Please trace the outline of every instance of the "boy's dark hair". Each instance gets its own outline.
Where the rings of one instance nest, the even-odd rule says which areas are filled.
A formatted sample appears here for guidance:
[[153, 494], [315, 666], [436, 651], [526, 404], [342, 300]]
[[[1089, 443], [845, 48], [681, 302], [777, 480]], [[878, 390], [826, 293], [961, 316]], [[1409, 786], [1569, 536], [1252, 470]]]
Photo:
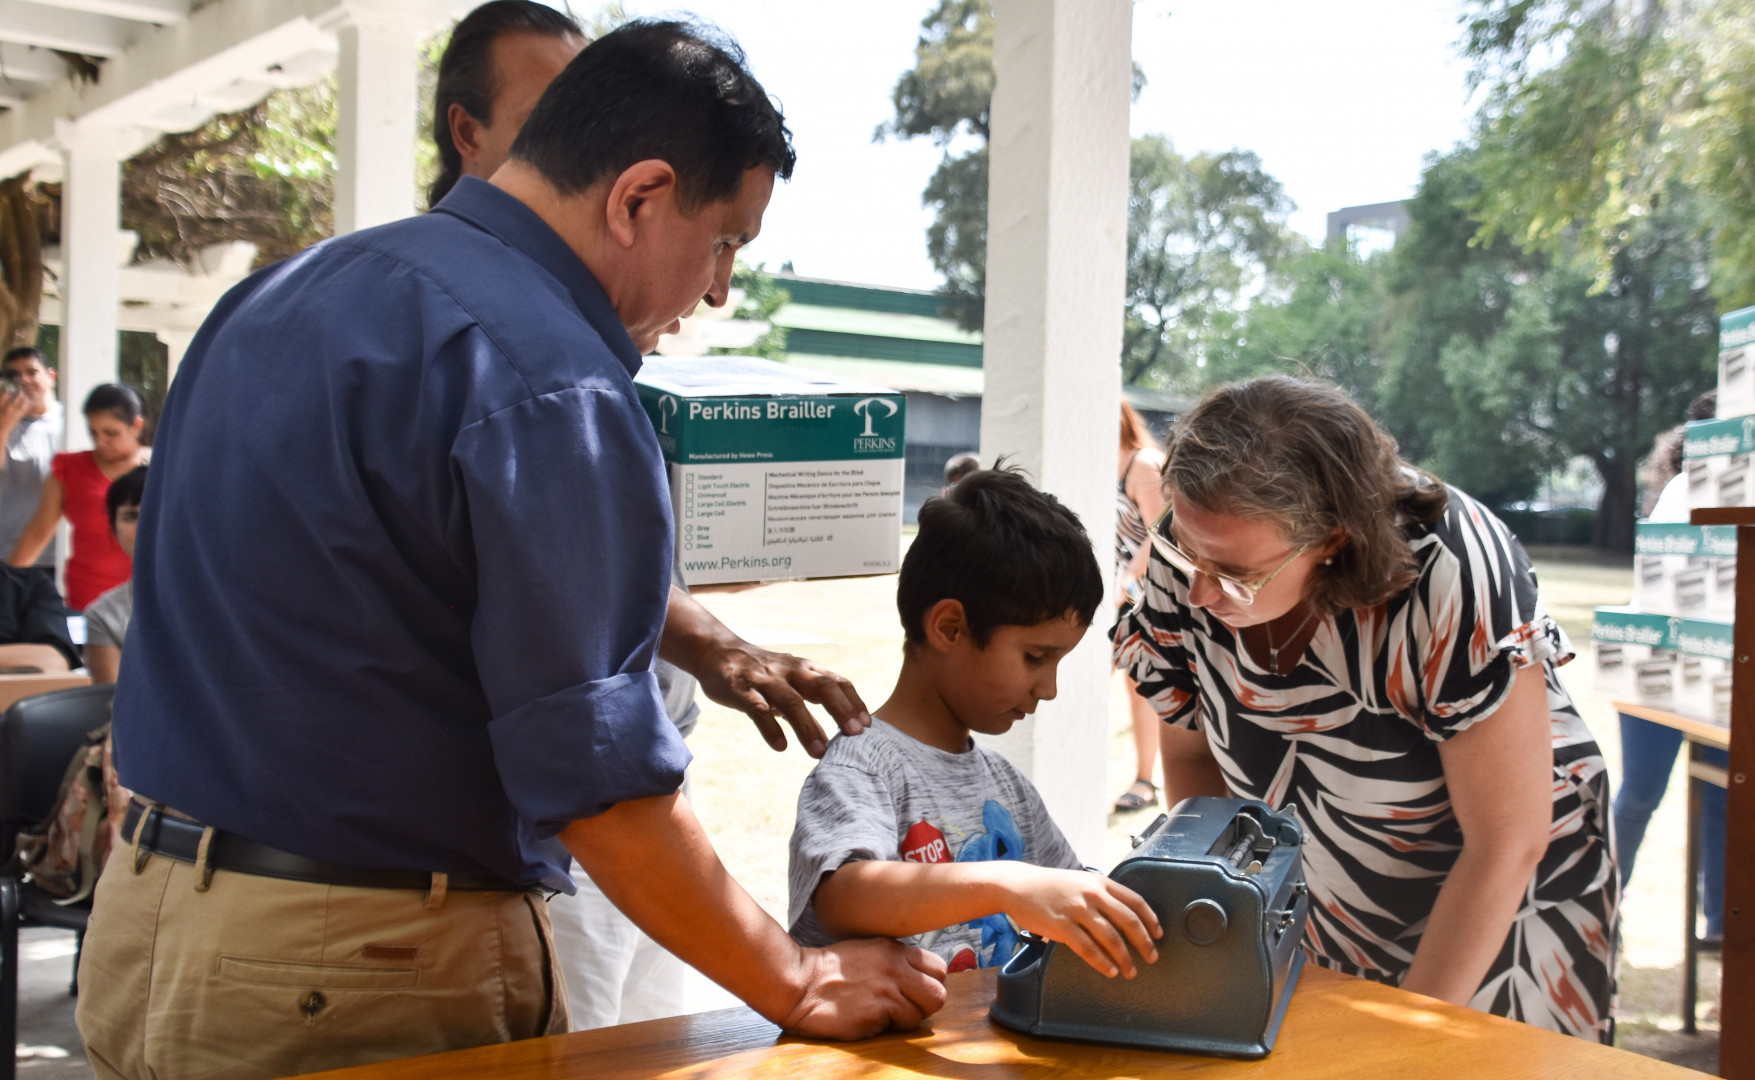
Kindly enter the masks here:
[[947, 460], [943, 470], [944, 484], [948, 486], [956, 483], [963, 478], [980, 469], [980, 461], [978, 455], [967, 451], [955, 455]]
[[665, 160], [677, 173], [677, 204], [686, 213], [737, 195], [745, 170], [766, 164], [781, 178], [789, 178], [796, 158], [783, 116], [745, 66], [744, 54], [735, 43], [698, 25], [671, 21], [635, 20], [602, 37], [577, 56], [543, 94], [512, 146], [510, 156], [530, 163], [562, 194], [575, 194], [646, 159]]
[[897, 593], [898, 610], [909, 643], [923, 643], [925, 613], [941, 599], [961, 601], [976, 645], [985, 647], [998, 626], [1032, 626], [1074, 612], [1087, 627], [1104, 597], [1104, 581], [1089, 539], [1077, 516], [1051, 496], [1034, 488], [1022, 472], [999, 461], [993, 469], [973, 471], [942, 494], [928, 499], [919, 512], [919, 531], [902, 564]]
[[137, 507], [141, 504], [146, 482], [148, 467], [143, 465], [135, 468], [112, 481], [106, 493], [105, 502], [111, 531], [115, 532], [119, 511], [125, 507]]
[[145, 415], [145, 404], [140, 392], [126, 383], [108, 383], [98, 385], [88, 395], [81, 410], [83, 415], [107, 412], [128, 424]]
[[17, 360], [32, 359], [46, 367], [46, 359], [40, 350], [31, 346], [20, 346], [8, 350], [0, 360], [0, 368]]
[[462, 158], [452, 139], [448, 113], [450, 104], [460, 104], [477, 122], [492, 122], [492, 103], [500, 86], [493, 62], [493, 42], [509, 33], [531, 33], [557, 38], [586, 36], [577, 21], [570, 15], [531, 0], [491, 0], [473, 10], [456, 24], [438, 67], [432, 134], [440, 158], [440, 172], [428, 188], [428, 207], [437, 205], [462, 176]]

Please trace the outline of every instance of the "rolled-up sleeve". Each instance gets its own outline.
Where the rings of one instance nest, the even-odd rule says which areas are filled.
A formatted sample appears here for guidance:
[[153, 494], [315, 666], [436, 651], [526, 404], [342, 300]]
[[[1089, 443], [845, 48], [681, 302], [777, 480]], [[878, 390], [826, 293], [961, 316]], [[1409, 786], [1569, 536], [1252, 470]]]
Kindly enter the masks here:
[[492, 714], [489, 732], [497, 769], [513, 807], [544, 836], [626, 800], [676, 792], [690, 756], [666, 712], [652, 667], [668, 601], [671, 530], [663, 467], [649, 422], [628, 390], [572, 388], [520, 401], [465, 428], [452, 453], [467, 507], [465, 516], [478, 585], [471, 637], [477, 672]]

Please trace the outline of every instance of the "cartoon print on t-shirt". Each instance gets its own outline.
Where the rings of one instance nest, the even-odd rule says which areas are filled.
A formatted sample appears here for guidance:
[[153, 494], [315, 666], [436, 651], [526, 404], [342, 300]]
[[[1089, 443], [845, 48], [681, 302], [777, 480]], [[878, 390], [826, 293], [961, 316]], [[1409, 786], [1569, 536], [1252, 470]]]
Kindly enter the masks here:
[[[957, 862], [994, 861], [999, 860], [1024, 861], [1025, 843], [1010, 811], [997, 801], [990, 799], [983, 804], [982, 817], [986, 832], [968, 836], [953, 858]], [[952, 956], [945, 957], [951, 972], [1002, 964], [1011, 957], [1021, 943], [1015, 929], [1004, 913], [996, 913], [964, 924], [981, 932], [979, 952], [967, 944], [960, 945]], [[945, 834], [929, 821], [921, 820], [910, 827], [899, 845], [901, 857], [906, 861], [925, 863], [953, 862]], [[935, 934], [926, 936], [921, 943], [923, 947], [930, 948]]]

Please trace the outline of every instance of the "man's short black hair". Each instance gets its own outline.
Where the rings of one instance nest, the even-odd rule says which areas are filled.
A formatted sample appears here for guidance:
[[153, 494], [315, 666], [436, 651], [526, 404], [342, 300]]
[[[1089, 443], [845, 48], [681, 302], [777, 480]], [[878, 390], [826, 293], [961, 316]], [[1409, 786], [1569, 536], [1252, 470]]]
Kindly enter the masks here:
[[115, 532], [119, 511], [125, 507], [137, 507], [141, 504], [146, 482], [148, 467], [143, 465], [136, 468], [112, 481], [106, 493], [105, 500], [111, 531]]
[[561, 194], [575, 194], [644, 160], [665, 160], [678, 178], [677, 202], [685, 213], [736, 196], [746, 169], [766, 165], [782, 178], [789, 177], [796, 159], [782, 114], [747, 69], [743, 52], [734, 42], [699, 25], [672, 21], [635, 20], [608, 34], [582, 51], [544, 92], [511, 148], [511, 157], [531, 163]]
[[46, 359], [40, 350], [31, 346], [21, 346], [9, 349], [0, 360], [0, 368], [15, 361], [30, 359], [46, 367]]
[[586, 37], [580, 25], [571, 15], [532, 0], [490, 0], [471, 11], [455, 26], [438, 66], [432, 134], [440, 158], [440, 172], [428, 188], [428, 207], [434, 206], [453, 188], [462, 175], [462, 159], [452, 137], [448, 114], [450, 104], [460, 104], [477, 122], [492, 122], [492, 103], [499, 90], [499, 73], [494, 70], [492, 46], [503, 34], [530, 33], [555, 38]]
[[1050, 495], [1036, 490], [1020, 470], [1002, 464], [970, 473], [940, 495], [928, 499], [919, 512], [919, 531], [903, 562], [898, 585], [897, 606], [909, 643], [925, 643], [925, 614], [942, 599], [961, 601], [976, 645], [984, 647], [999, 626], [1032, 626], [1074, 613], [1088, 627], [1105, 594], [1104, 582], [1089, 538], [1076, 515]]

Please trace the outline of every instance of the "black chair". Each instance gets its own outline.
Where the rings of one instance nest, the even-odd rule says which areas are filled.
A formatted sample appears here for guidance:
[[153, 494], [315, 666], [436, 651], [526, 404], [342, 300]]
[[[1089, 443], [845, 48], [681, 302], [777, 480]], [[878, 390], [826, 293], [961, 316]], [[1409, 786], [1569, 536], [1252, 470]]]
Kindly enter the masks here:
[[91, 908], [90, 898], [73, 905], [60, 905], [33, 885], [18, 878], [10, 867], [20, 830], [36, 826], [54, 810], [60, 784], [73, 757], [89, 733], [109, 720], [115, 686], [106, 684], [50, 692], [21, 699], [0, 715], [0, 969], [0, 1080], [13, 1080], [16, 1067], [19, 931], [22, 926], [47, 926], [73, 930], [77, 936], [71, 993], [76, 995], [79, 953]]

